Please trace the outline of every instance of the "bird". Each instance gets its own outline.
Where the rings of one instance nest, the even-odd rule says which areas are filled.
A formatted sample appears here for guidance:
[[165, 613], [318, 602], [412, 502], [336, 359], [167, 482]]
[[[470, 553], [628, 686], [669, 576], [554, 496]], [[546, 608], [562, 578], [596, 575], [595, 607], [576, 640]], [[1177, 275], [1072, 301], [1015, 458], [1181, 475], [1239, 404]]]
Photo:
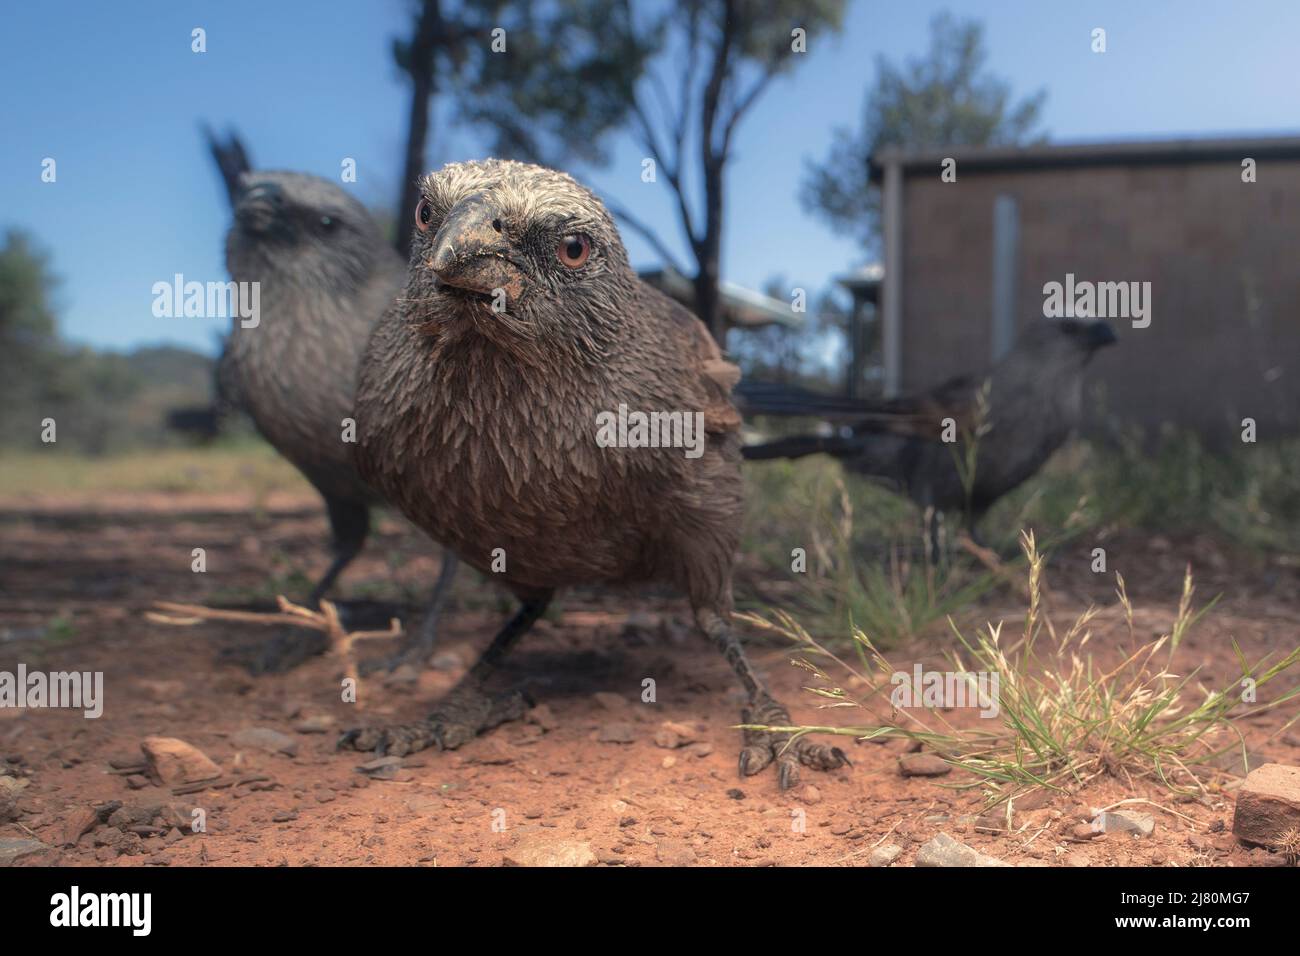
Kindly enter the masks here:
[[[250, 328], [236, 317], [216, 369], [219, 396], [247, 412], [260, 434], [302, 473], [324, 499], [332, 534], [333, 559], [307, 598], [316, 607], [362, 548], [369, 532], [371, 508], [383, 499], [358, 476], [350, 443], [356, 371], [370, 331], [404, 286], [405, 263], [384, 239], [381, 229], [363, 205], [338, 186], [319, 177], [288, 171], [245, 171], [238, 174], [233, 223], [227, 232], [226, 257], [229, 274], [235, 282], [258, 282], [260, 315]], [[426, 660], [435, 643], [437, 619], [458, 564], [454, 554], [447, 553], [421, 628], [392, 662]], [[268, 643], [252, 663], [253, 670], [277, 670], [294, 665], [320, 648], [320, 640], [301, 639]]]
[[[376, 328], [362, 361], [357, 390], [358, 458], [360, 474], [419, 527], [514, 594], [521, 607], [426, 719], [413, 723], [355, 728], [340, 737], [340, 745], [398, 756], [426, 748], [454, 749], [495, 724], [521, 716], [526, 702], [520, 692], [492, 693], [487, 683], [508, 652], [543, 613], [558, 590], [569, 587], [667, 584], [689, 600], [696, 625], [729, 662], [746, 694], [745, 725], [789, 727], [789, 716], [745, 656], [732, 621], [732, 571], [739, 543], [743, 503], [738, 412], [729, 397], [738, 375], [698, 317], [637, 278], [607, 207], [568, 174], [528, 163], [489, 159], [447, 165], [422, 179], [406, 291]], [[841, 749], [767, 730], [744, 729], [741, 740], [739, 773], [750, 776], [775, 763], [782, 789], [797, 783], [800, 765], [827, 771], [848, 763]], [[615, 413], [680, 413], [699, 439], [689, 448], [684, 433], [654, 448], [600, 433]]]
[[839, 459], [850, 472], [886, 480], [924, 509], [958, 513], [974, 537], [977, 523], [996, 502], [1036, 473], [1077, 427], [1082, 416], [1084, 371], [1097, 351], [1118, 341], [1113, 329], [1106, 321], [1093, 319], [1036, 319], [1027, 324], [1008, 353], [986, 373], [957, 376], [921, 394], [874, 401], [843, 399], [768, 386], [753, 388], [741, 402], [747, 414], [825, 415], [830, 420], [851, 422], [846, 434], [799, 434], [743, 448], [746, 460], [792, 459], [822, 453]]

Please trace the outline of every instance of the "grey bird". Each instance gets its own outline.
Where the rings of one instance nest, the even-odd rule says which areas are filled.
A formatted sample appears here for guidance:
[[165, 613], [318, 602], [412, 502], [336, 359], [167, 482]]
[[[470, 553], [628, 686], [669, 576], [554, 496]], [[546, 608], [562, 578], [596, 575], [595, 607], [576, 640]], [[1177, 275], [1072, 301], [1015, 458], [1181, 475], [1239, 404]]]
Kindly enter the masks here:
[[[925, 509], [961, 514], [970, 531], [994, 503], [1036, 473], [1077, 427], [1082, 416], [1084, 371], [1097, 350], [1118, 341], [1112, 328], [1103, 320], [1035, 320], [1023, 330], [1012, 349], [988, 373], [956, 377], [920, 395], [870, 402], [792, 393], [774, 388], [756, 388], [741, 398], [745, 413], [821, 416], [852, 423], [847, 434], [792, 436], [742, 449], [746, 460], [797, 458], [822, 452], [840, 460], [848, 471], [885, 480]], [[966, 468], [966, 452], [974, 441], [973, 472]]]
[[[382, 500], [357, 474], [349, 435], [358, 362], [374, 325], [402, 288], [406, 268], [365, 208], [338, 186], [320, 178], [292, 172], [252, 172], [241, 175], [234, 219], [227, 237], [227, 266], [233, 281], [258, 283], [260, 312], [255, 326], [235, 317], [217, 372], [219, 394], [249, 414], [261, 435], [298, 469], [324, 498], [333, 537], [333, 560], [308, 597], [317, 605], [363, 546], [369, 531], [369, 508]], [[423, 626], [398, 659], [416, 662], [426, 659], [435, 639], [437, 618], [456, 567], [456, 557], [448, 551]], [[253, 666], [256, 671], [290, 666], [319, 647], [319, 641], [301, 640], [288, 647], [273, 643]]]
[[[523, 605], [461, 681], [423, 722], [352, 730], [340, 743], [400, 755], [427, 747], [455, 748], [486, 728], [523, 713], [520, 694], [493, 694], [486, 684], [505, 655], [544, 611], [557, 589], [580, 585], [668, 584], [688, 598], [698, 627], [729, 661], [749, 699], [745, 723], [785, 727], [790, 718], [747, 661], [732, 626], [732, 575], [743, 507], [739, 447], [740, 417], [728, 397], [740, 372], [725, 360], [700, 320], [640, 280], [630, 267], [618, 231], [600, 199], [565, 174], [528, 164], [492, 160], [450, 165], [423, 180], [406, 293], [378, 326], [363, 358], [357, 393], [358, 457], [362, 475], [431, 536], [510, 590]], [[752, 774], [775, 762], [782, 788], [794, 785], [802, 765], [825, 771], [847, 763], [842, 750], [785, 734], [745, 730], [740, 758], [741, 774]], [[693, 458], [681, 447], [641, 447], [601, 438], [600, 422], [620, 408], [677, 414], [699, 428]]]

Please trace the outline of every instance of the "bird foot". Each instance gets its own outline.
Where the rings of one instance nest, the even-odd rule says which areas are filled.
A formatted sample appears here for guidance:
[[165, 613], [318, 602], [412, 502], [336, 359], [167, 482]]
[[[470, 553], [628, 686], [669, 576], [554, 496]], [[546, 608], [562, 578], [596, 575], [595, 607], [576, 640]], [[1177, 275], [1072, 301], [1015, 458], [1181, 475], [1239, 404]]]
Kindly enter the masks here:
[[220, 656], [223, 662], [242, 666], [251, 674], [256, 676], [278, 673], [286, 673], [325, 651], [328, 645], [327, 637], [321, 632], [285, 627], [268, 640], [264, 639], [246, 643], [223, 651]]
[[[742, 776], [755, 775], [775, 760], [781, 790], [789, 790], [799, 783], [801, 765], [825, 772], [851, 763], [840, 748], [817, 743], [804, 736], [792, 741], [791, 733], [745, 730], [739, 761], [739, 769]], [[791, 720], [785, 708], [771, 698], [756, 700], [742, 714], [742, 723], [772, 726], [791, 726]]]
[[339, 739], [338, 746], [385, 755], [402, 756], [432, 747], [442, 750], [456, 749], [476, 736], [505, 722], [522, 718], [530, 702], [520, 690], [491, 696], [479, 687], [454, 688], [426, 720], [413, 723], [349, 730]]

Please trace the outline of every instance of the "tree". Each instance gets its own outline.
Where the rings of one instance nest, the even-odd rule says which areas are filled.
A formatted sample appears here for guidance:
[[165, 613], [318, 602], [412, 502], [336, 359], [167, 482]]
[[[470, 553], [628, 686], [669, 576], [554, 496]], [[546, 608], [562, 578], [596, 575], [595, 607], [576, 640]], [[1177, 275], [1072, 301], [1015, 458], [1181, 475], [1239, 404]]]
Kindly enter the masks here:
[[[492, 122], [498, 130], [498, 147], [550, 165], [599, 161], [601, 154], [592, 151], [606, 132], [627, 130], [654, 164], [655, 181], [665, 181], [694, 268], [684, 268], [657, 234], [616, 202], [607, 203], [617, 217], [647, 240], [666, 263], [693, 277], [695, 310], [721, 342], [724, 336], [718, 288], [725, 209], [725, 172], [733, 154], [736, 129], [774, 79], [794, 67], [812, 35], [840, 29], [844, 0], [677, 0], [653, 13], [634, 13], [630, 0], [566, 0], [552, 8], [556, 13], [532, 15], [532, 34], [525, 36], [524, 56], [504, 58], [483, 76], [489, 95], [467, 108], [467, 116]], [[565, 32], [566, 41], [556, 43], [551, 32], [535, 32], [543, 22]], [[574, 99], [584, 100], [580, 129], [571, 125]]]
[[880, 229], [880, 193], [869, 181], [869, 159], [880, 149], [893, 146], [916, 149], [961, 146], [1020, 144], [1043, 137], [1034, 133], [1045, 97], [1044, 90], [1014, 104], [1008, 83], [985, 72], [986, 55], [982, 25], [975, 21], [960, 21], [943, 12], [930, 21], [930, 48], [925, 56], [898, 68], [883, 57], [877, 59], [877, 78], [867, 97], [860, 131], [837, 130], [826, 162], [810, 165], [801, 193], [804, 204], [826, 218], [838, 231], [856, 235], [867, 249], [875, 251]]

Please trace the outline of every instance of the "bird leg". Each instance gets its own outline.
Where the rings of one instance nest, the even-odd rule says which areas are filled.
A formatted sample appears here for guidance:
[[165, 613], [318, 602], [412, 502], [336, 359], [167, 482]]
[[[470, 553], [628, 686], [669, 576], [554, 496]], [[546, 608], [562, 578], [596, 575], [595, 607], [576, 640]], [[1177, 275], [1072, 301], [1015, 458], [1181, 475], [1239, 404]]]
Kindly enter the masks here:
[[[746, 729], [742, 731], [742, 747], [739, 759], [739, 771], [742, 776], [751, 776], [775, 761], [781, 790], [787, 790], [798, 784], [801, 764], [823, 772], [851, 763], [840, 748], [816, 743], [804, 736], [794, 740], [789, 732], [772, 732]], [[696, 613], [698, 625], [724, 656], [739, 679], [749, 698], [748, 706], [742, 710], [742, 723], [772, 726], [791, 726], [789, 712], [774, 699], [747, 659], [729, 622], [713, 609], [699, 609]]]
[[439, 619], [458, 567], [458, 557], [451, 550], [444, 550], [440, 572], [419, 629], [397, 654], [385, 661], [384, 665], [390, 672], [404, 663], [418, 667], [426, 665], [437, 643]]
[[495, 695], [485, 690], [485, 684], [512, 647], [532, 626], [550, 603], [552, 592], [525, 598], [522, 607], [494, 638], [479, 659], [425, 720], [414, 723], [348, 730], [339, 740], [339, 747], [348, 746], [358, 750], [401, 756], [434, 746], [441, 750], [455, 749], [481, 733], [504, 722], [522, 717], [527, 705], [526, 697], [518, 691]]
[[325, 501], [332, 532], [334, 558], [324, 574], [313, 589], [308, 600], [310, 607], [316, 608], [344, 569], [361, 551], [369, 531], [369, 509], [364, 503], [326, 497]]

